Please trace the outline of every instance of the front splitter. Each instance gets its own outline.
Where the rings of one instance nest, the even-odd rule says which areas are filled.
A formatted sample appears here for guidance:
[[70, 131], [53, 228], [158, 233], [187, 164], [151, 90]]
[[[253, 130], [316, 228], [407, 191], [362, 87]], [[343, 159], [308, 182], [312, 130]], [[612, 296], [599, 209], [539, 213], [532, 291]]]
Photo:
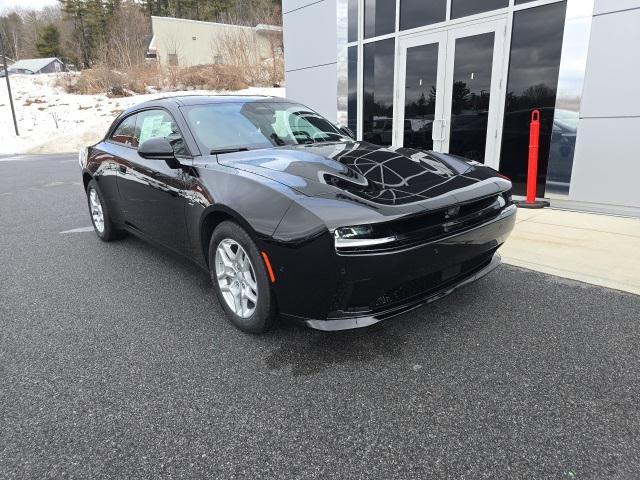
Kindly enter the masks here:
[[493, 256], [489, 264], [473, 274], [463, 279], [459, 282], [440, 291], [427, 296], [376, 314], [372, 315], [331, 320], [320, 320], [296, 318], [309, 327], [317, 330], [326, 331], [336, 331], [360, 328], [366, 327], [395, 316], [408, 312], [421, 306], [445, 297], [457, 289], [463, 286], [476, 281], [485, 276], [497, 268], [501, 262], [501, 257], [496, 252]]

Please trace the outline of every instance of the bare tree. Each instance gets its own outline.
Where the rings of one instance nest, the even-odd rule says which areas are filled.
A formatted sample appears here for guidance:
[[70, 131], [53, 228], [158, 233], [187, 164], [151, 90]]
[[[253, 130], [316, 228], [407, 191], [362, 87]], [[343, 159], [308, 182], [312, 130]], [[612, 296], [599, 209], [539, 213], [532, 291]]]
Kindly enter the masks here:
[[107, 64], [111, 66], [125, 69], [129, 69], [141, 66], [145, 60], [145, 39], [149, 32], [149, 23], [148, 19], [140, 8], [131, 2], [124, 2], [114, 14], [109, 26], [106, 43], [106, 57]]
[[[273, 2], [265, 0], [258, 0], [250, 3], [248, 7], [243, 10], [238, 9], [238, 2], [227, 12], [219, 17], [219, 22], [235, 25], [246, 25], [251, 28], [244, 29], [236, 28], [230, 28], [213, 40], [211, 47], [214, 56], [222, 56], [223, 63], [238, 66], [245, 77], [246, 84], [255, 85], [280, 85], [284, 77], [283, 47], [281, 25], [282, 21], [281, 10]], [[261, 26], [258, 33], [257, 26]]]

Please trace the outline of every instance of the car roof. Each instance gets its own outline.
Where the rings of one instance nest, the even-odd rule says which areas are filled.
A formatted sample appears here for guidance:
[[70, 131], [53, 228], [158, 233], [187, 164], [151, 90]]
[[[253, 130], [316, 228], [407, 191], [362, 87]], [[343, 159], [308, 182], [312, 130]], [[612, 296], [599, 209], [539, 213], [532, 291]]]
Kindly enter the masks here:
[[169, 95], [143, 102], [129, 108], [124, 112], [125, 114], [139, 109], [153, 107], [183, 106], [230, 103], [248, 103], [269, 101], [288, 102], [290, 101], [280, 97], [261, 95], [216, 95], [194, 94], [192, 95]]
[[124, 117], [141, 110], [157, 107], [171, 109], [171, 107], [176, 107], [196, 105], [231, 103], [280, 102], [292, 103], [288, 99], [280, 97], [263, 95], [219, 95], [193, 94], [189, 95], [169, 95], [145, 101], [132, 106], [121, 112], [113, 121], [106, 134], [107, 138]]

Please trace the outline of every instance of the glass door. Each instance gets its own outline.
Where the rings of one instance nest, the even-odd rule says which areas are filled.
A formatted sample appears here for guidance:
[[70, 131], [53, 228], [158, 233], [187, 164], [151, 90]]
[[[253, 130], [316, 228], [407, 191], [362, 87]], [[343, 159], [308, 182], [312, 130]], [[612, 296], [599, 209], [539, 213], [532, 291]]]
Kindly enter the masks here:
[[402, 146], [456, 154], [497, 167], [499, 150], [498, 146], [500, 122], [499, 116], [502, 81], [502, 66], [505, 30], [505, 19], [500, 19], [400, 39], [399, 51], [397, 111], [395, 117], [394, 144]]
[[444, 115], [445, 133], [441, 147], [441, 151], [465, 157], [497, 168], [499, 152], [498, 143], [498, 131], [502, 123], [499, 116], [500, 99], [504, 96], [501, 91], [505, 27], [504, 19], [448, 30], [446, 78], [444, 97]]
[[429, 150], [442, 151], [444, 135], [443, 114], [443, 98], [446, 62], [446, 54], [447, 36], [446, 32], [436, 33], [401, 39], [400, 44], [397, 112], [395, 116], [394, 145]]

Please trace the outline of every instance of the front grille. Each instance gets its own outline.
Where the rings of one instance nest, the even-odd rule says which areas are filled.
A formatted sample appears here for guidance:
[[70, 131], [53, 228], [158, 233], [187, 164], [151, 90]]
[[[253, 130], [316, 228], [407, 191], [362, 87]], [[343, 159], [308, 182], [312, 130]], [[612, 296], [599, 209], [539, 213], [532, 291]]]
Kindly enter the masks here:
[[397, 241], [374, 246], [341, 248], [340, 254], [358, 254], [384, 252], [398, 250], [433, 241], [467, 230], [496, 218], [504, 208], [510, 204], [510, 192], [505, 192], [430, 212], [410, 216], [393, 221], [374, 225], [377, 230], [384, 233], [384, 236], [396, 235]]
[[401, 284], [389, 290], [375, 299], [371, 307], [374, 312], [394, 305], [434, 294], [446, 289], [448, 287], [455, 284], [479, 271], [490, 263], [494, 253], [495, 252], [491, 251], [482, 255], [461, 263], [459, 273], [446, 279], [443, 279], [443, 271], [439, 271]]

